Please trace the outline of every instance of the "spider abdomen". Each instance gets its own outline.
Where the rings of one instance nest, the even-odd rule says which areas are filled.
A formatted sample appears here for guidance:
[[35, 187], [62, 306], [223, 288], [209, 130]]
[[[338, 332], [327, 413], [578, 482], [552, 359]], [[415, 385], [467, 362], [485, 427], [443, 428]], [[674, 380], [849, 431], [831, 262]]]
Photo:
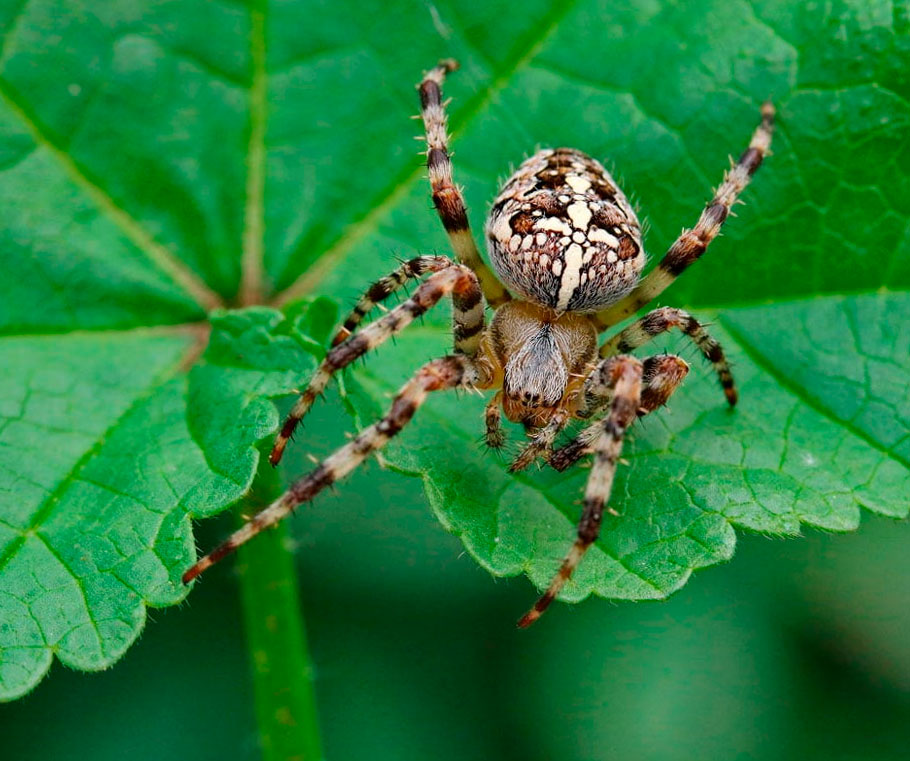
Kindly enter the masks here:
[[604, 308], [629, 292], [638, 281], [645, 261], [640, 224], [628, 200], [608, 172], [599, 162], [574, 149], [560, 148], [540, 151], [525, 161], [507, 181], [494, 202], [487, 222], [486, 231], [492, 264], [501, 278], [524, 298], [561, 313], [571, 311], [589, 312]]

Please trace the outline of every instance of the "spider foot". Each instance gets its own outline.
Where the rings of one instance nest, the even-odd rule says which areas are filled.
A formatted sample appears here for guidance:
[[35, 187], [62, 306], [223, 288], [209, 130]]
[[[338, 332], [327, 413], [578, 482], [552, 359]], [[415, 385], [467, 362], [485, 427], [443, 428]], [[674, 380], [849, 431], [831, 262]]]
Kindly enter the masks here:
[[532, 441], [520, 451], [508, 468], [508, 472], [513, 473], [523, 470], [533, 463], [537, 458], [542, 458], [546, 461], [549, 460], [551, 452], [549, 445], [543, 442]]
[[483, 438], [483, 442], [488, 449], [499, 451], [503, 449], [506, 443], [506, 438], [504, 433], [500, 428], [499, 430], [491, 431], [485, 434]]
[[552, 453], [548, 461], [549, 465], [557, 471], [562, 472], [578, 461], [581, 457], [590, 452], [590, 443], [580, 438], [576, 438]]

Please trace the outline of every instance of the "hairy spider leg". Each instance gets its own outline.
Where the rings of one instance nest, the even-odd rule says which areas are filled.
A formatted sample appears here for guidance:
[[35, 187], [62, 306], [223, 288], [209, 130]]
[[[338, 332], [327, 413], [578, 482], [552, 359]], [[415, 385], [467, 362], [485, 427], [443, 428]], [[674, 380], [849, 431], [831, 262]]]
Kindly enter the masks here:
[[402, 263], [397, 269], [373, 283], [360, 298], [331, 341], [332, 348], [348, 339], [362, 321], [374, 308], [400, 289], [410, 280], [417, 279], [430, 272], [438, 272], [454, 264], [453, 260], [443, 256], [418, 256]]
[[730, 407], [735, 406], [738, 397], [732, 373], [721, 346], [694, 317], [684, 310], [668, 307], [661, 307], [650, 312], [604, 343], [600, 349], [600, 356], [605, 357], [628, 353], [652, 340], [656, 336], [675, 328], [691, 339], [703, 355], [713, 366]]
[[694, 228], [683, 230], [661, 261], [632, 292], [617, 303], [597, 313], [595, 318], [598, 329], [603, 330], [619, 322], [652, 301], [674, 281], [686, 268], [699, 259], [713, 239], [717, 236], [733, 205], [747, 185], [769, 151], [772, 138], [775, 111], [771, 102], [765, 102], [761, 108], [761, 122], [755, 131], [747, 149], [731, 169], [725, 173], [723, 181], [716, 191], [713, 198], [706, 206]]
[[442, 61], [425, 75], [418, 87], [421, 106], [421, 115], [425, 126], [427, 166], [434, 204], [459, 261], [477, 274], [486, 300], [494, 308], [510, 300], [511, 296], [492, 271], [482, 260], [471, 231], [461, 190], [454, 184], [452, 166], [448, 149], [447, 118], [443, 101], [441, 87], [446, 75], [458, 68], [457, 62], [450, 59]]
[[568, 410], [562, 408], [555, 410], [549, 423], [536, 431], [529, 437], [530, 441], [519, 453], [508, 468], [509, 472], [516, 472], [526, 468], [539, 457], [547, 458], [557, 437], [570, 421], [571, 416]]
[[605, 394], [612, 394], [611, 408], [607, 417], [598, 423], [600, 432], [594, 444], [595, 458], [586, 488], [582, 515], [578, 525], [576, 540], [547, 589], [531, 609], [517, 622], [520, 629], [529, 626], [543, 614], [572, 575], [588, 549], [599, 535], [605, 505], [610, 496], [614, 477], [626, 430], [636, 418], [641, 400], [643, 365], [637, 358], [623, 355], [603, 360], [594, 371], [595, 385]]
[[[508, 470], [514, 472], [525, 468], [541, 456], [546, 462], [558, 454], [561, 462], [557, 470], [564, 470], [584, 455], [592, 452], [591, 446], [599, 434], [601, 425], [599, 421], [586, 428], [574, 439], [555, 452], [553, 446], [557, 437], [572, 418], [565, 410], [559, 410], [547, 425], [537, 431], [529, 444], [519, 453]], [[639, 410], [640, 417], [662, 406], [688, 373], [689, 367], [685, 361], [674, 355], [660, 355], [643, 359], [642, 400]], [[575, 416], [588, 418], [612, 402], [612, 393], [588, 389], [586, 393], [586, 407]]]
[[484, 324], [484, 313], [480, 288], [475, 274], [468, 268], [453, 262], [449, 267], [433, 274], [416, 289], [411, 297], [383, 316], [329, 351], [289, 414], [276, 438], [269, 459], [272, 465], [278, 464], [292, 434], [315, 400], [324, 390], [333, 374], [351, 363], [402, 330], [448, 294], [452, 295], [454, 307], [453, 314], [456, 350], [470, 356], [476, 351]]
[[[689, 371], [689, 366], [683, 359], [675, 355], [666, 354], [648, 357], [643, 360], [642, 387], [638, 416], [642, 417], [665, 405], [673, 393], [682, 383]], [[548, 461], [550, 466], [559, 471], [564, 471], [584, 456], [591, 453], [602, 428], [602, 421], [597, 421], [584, 429], [573, 439], [552, 453]], [[601, 388], [603, 404], [594, 406], [590, 411], [592, 415], [601, 407], [612, 401], [612, 394], [608, 388], [605, 393]]]
[[194, 564], [182, 577], [183, 583], [187, 584], [207, 569], [267, 528], [275, 525], [301, 504], [312, 500], [319, 492], [347, 475], [373, 452], [381, 448], [406, 425], [426, 398], [429, 392], [473, 385], [480, 379], [480, 373], [472, 361], [463, 355], [451, 355], [428, 362], [399, 391], [386, 415], [377, 422], [366, 428], [347, 444], [328, 457], [306, 476], [293, 483], [287, 492], [251, 519], [214, 550]]
[[487, 446], [492, 449], [501, 449], [505, 443], [505, 436], [502, 425], [501, 418], [501, 405], [504, 393], [500, 390], [490, 399], [485, 408], [484, 416], [485, 426], [485, 442]]

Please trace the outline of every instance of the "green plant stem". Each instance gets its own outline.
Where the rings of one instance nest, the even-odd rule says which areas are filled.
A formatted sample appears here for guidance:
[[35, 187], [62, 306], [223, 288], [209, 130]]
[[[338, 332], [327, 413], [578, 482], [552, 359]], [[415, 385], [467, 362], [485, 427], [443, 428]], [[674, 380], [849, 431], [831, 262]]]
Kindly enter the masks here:
[[[322, 756], [311, 665], [287, 526], [283, 523], [240, 549], [238, 565], [245, 630], [253, 673], [255, 708], [263, 760], [270, 761], [321, 761]], [[251, 491], [241, 504], [241, 513], [251, 514], [263, 508], [282, 491], [277, 472], [271, 469], [264, 454]]]

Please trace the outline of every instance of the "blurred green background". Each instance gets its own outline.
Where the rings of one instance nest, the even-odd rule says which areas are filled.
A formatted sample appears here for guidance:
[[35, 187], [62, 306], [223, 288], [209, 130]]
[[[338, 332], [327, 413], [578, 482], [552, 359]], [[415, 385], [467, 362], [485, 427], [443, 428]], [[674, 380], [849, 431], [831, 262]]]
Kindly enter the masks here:
[[[426, 507], [419, 483], [370, 463], [338, 489], [292, 519], [326, 755], [330, 759], [561, 759], [828, 759], [834, 761], [907, 759], [910, 746], [910, 565], [910, 523], [867, 516], [856, 534], [828, 536], [814, 531], [798, 541], [743, 535], [734, 563], [702, 571], [668, 603], [618, 604], [592, 599], [576, 606], [559, 605], [532, 630], [517, 632], [513, 621], [536, 596], [526, 579], [493, 580], [465, 556], [460, 541], [444, 532]], [[233, 564], [214, 569], [182, 607], [152, 612], [144, 636], [112, 670], [99, 674], [72, 673], [58, 664], [32, 694], [0, 708], [1, 757], [21, 761], [36, 759], [258, 759], [257, 737]], [[318, 408], [309, 429], [332, 431], [314, 454], [330, 448], [348, 423], [334, 398]], [[201, 524], [198, 543], [209, 548], [229, 530], [230, 517]], [[289, 451], [288, 472], [304, 469], [302, 446]]]

